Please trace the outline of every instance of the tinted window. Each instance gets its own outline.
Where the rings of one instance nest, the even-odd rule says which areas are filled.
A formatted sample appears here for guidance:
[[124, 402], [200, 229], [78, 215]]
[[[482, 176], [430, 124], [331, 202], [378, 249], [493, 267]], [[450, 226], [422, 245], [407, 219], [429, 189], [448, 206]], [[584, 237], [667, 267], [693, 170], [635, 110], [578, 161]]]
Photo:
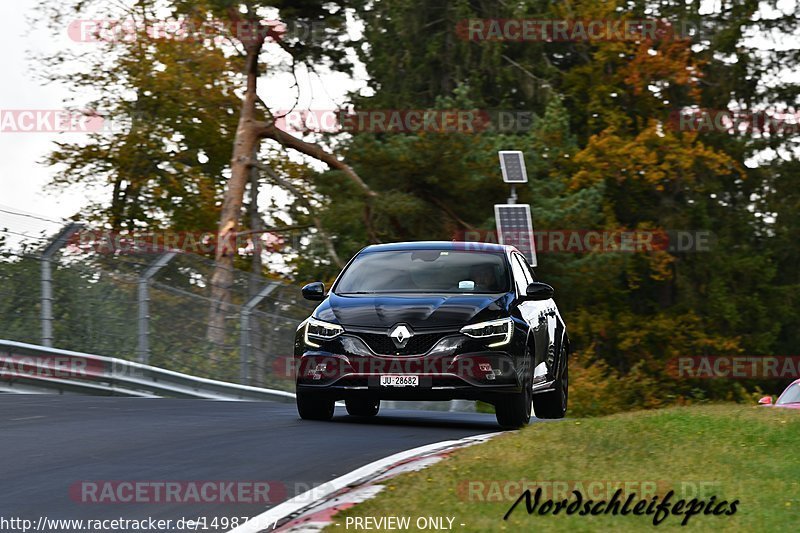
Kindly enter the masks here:
[[404, 250], [361, 253], [344, 272], [333, 290], [339, 294], [405, 292], [471, 293], [495, 293], [509, 291], [509, 278], [505, 259], [502, 253], [443, 250]]

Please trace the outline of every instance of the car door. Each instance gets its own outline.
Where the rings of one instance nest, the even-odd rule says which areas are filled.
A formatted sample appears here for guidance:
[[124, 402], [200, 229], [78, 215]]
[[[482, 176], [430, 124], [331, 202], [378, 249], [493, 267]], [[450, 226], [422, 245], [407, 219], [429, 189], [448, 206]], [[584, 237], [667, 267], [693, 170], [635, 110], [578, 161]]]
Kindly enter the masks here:
[[552, 343], [555, 325], [554, 303], [552, 299], [544, 301], [527, 301], [518, 299], [526, 294], [527, 286], [533, 282], [533, 275], [524, 256], [514, 251], [511, 255], [511, 265], [517, 293], [517, 307], [523, 319], [529, 326], [527, 345], [533, 356], [533, 373], [534, 383], [542, 382], [554, 374], [554, 363]]

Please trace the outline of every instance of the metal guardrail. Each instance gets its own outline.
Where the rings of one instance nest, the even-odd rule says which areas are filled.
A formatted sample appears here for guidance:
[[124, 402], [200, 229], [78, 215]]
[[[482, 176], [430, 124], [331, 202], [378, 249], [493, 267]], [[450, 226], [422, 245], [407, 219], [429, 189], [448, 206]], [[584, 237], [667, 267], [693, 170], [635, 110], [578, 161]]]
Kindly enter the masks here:
[[290, 403], [295, 402], [295, 395], [289, 392], [242, 385], [198, 377], [121, 359], [52, 348], [7, 340], [0, 340], [0, 392], [32, 392], [55, 391], [59, 393], [73, 393], [112, 396], [151, 397], [175, 397], [241, 401], [276, 401]]

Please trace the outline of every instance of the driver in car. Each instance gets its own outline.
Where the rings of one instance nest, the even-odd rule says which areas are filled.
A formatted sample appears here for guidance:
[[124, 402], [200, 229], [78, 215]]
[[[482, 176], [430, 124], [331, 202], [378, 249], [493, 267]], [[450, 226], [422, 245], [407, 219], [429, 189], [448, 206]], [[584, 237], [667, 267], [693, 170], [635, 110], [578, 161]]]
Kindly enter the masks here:
[[475, 284], [475, 291], [485, 291], [489, 292], [497, 290], [497, 278], [493, 266], [489, 264], [480, 264], [474, 265], [470, 268], [470, 278]]

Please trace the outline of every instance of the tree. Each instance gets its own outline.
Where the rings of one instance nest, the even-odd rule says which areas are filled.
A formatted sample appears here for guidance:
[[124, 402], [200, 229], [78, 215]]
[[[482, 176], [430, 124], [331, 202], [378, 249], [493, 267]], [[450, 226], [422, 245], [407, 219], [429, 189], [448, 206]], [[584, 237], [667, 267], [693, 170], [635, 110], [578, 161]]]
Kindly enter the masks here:
[[[213, 227], [220, 211], [217, 205], [225, 184], [224, 175], [230, 160], [230, 147], [236, 127], [237, 82], [231, 64], [237, 58], [228, 58], [220, 48], [206, 45], [198, 39], [179, 39], [149, 30], [158, 18], [157, 2], [141, 0], [129, 9], [116, 5], [106, 10], [103, 3], [43, 4], [40, 9], [54, 32], [61, 32], [72, 21], [83, 20], [90, 37], [96, 38], [87, 51], [73, 56], [59, 50], [57, 54], [42, 59], [41, 74], [47, 81], [64, 84], [77, 95], [96, 95], [91, 100], [72, 103], [87, 113], [98, 113], [103, 117], [104, 131], [91, 134], [87, 142], [60, 142], [44, 161], [60, 170], [51, 185], [55, 190], [77, 187], [111, 190], [110, 200], [86, 206], [84, 213], [90, 219], [115, 231], [139, 231], [143, 228], [206, 231]], [[88, 17], [91, 13], [119, 23], [95, 35]], [[75, 64], [87, 64], [86, 68], [75, 73]]]
[[[278, 128], [266, 105], [259, 106], [261, 102], [257, 93], [260, 70], [260, 57], [267, 39], [272, 39], [291, 57], [293, 62], [311, 60], [319, 61], [331, 57], [342, 61], [345, 55], [341, 49], [327, 46], [342, 33], [345, 2], [314, 2], [293, 3], [252, 1], [210, 0], [206, 2], [176, 2], [177, 13], [201, 20], [213, 17], [235, 29], [230, 36], [233, 42], [240, 44], [244, 63], [245, 91], [241, 102], [230, 167], [230, 174], [223, 199], [218, 231], [217, 264], [212, 280], [212, 303], [209, 311], [208, 340], [219, 344], [223, 343], [225, 311], [230, 301], [230, 292], [233, 282], [233, 269], [235, 249], [230, 240], [236, 235], [240, 220], [244, 194], [252, 168], [256, 163], [253, 156], [258, 151], [261, 140], [270, 139], [282, 145], [319, 160], [341, 171], [360, 187], [362, 194], [370, 196], [374, 194], [351, 167], [317, 145], [292, 136]], [[277, 16], [322, 25], [329, 29], [319, 41], [283, 43], [281, 34], [271, 25], [263, 22], [268, 9], [277, 10]], [[365, 219], [366, 226], [371, 228], [371, 220]]]

